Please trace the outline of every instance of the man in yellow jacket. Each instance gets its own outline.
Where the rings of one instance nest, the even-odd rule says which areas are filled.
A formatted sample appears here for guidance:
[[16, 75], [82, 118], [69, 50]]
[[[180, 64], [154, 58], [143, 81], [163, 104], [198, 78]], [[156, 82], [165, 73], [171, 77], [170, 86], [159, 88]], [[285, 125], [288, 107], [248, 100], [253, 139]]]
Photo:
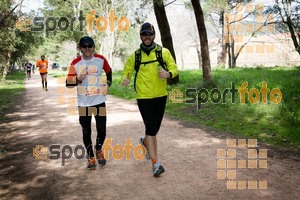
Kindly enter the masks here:
[[155, 36], [155, 31], [154, 26], [147, 22], [142, 25], [140, 31], [140, 38], [142, 42], [140, 46], [140, 60], [138, 70], [135, 69], [137, 53], [131, 54], [125, 64], [122, 74], [122, 79], [121, 81], [124, 86], [128, 86], [131, 78], [135, 70], [137, 71], [135, 75], [135, 87], [137, 94], [137, 102], [145, 127], [145, 137], [140, 138], [140, 142], [146, 149], [146, 158], [152, 160], [153, 175], [156, 177], [165, 172], [164, 167], [158, 162], [157, 151], [157, 140], [156, 136], [160, 128], [164, 113], [167, 99], [167, 92], [166, 88], [167, 84], [167, 78], [171, 78], [178, 75], [178, 71], [176, 63], [169, 50], [165, 48], [161, 48], [162, 57], [164, 64], [163, 68], [157, 58], [157, 51], [160, 47], [154, 42]]

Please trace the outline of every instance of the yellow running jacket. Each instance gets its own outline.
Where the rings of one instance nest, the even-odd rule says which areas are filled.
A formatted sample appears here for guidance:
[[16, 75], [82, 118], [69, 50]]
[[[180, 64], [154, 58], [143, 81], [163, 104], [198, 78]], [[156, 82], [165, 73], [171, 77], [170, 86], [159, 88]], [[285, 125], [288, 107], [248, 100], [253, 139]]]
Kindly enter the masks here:
[[[168, 94], [166, 89], [167, 83], [167, 79], [161, 80], [158, 74], [160, 66], [157, 60], [156, 56], [156, 52], [157, 44], [156, 47], [150, 51], [149, 57], [144, 51], [141, 51], [141, 63], [151, 61], [157, 61], [145, 64], [141, 64], [136, 78], [136, 85], [137, 99], [148, 99], [165, 96]], [[163, 60], [166, 65], [166, 69], [172, 73], [172, 77], [178, 76], [178, 71], [176, 63], [168, 49], [162, 47], [162, 54]], [[135, 73], [134, 64], [135, 66], [135, 53], [133, 53], [128, 59], [125, 64], [122, 74], [121, 82], [122, 84], [124, 80], [127, 76], [129, 80], [134, 79]]]

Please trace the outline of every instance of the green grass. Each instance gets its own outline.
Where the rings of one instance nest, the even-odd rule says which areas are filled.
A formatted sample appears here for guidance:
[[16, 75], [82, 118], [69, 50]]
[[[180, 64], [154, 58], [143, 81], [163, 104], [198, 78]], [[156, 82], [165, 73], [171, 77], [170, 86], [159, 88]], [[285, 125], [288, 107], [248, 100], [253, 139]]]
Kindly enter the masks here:
[[48, 74], [55, 78], [62, 77], [66, 77], [67, 75], [67, 71], [52, 70], [49, 70]]
[[[239, 89], [244, 82], [248, 81], [248, 92], [253, 88], [260, 90], [262, 87], [262, 82], [265, 81], [270, 91], [274, 88], [279, 88], [282, 94], [282, 99], [279, 104], [275, 104], [270, 101], [270, 93], [267, 94], [267, 104], [262, 104], [261, 98], [257, 104], [252, 104], [248, 99], [248, 94], [245, 95], [245, 104], [241, 104], [239, 92], [235, 93], [234, 103], [230, 92], [225, 97], [225, 104], [219, 103], [215, 104], [210, 101], [197, 107], [197, 105], [186, 105], [185, 101], [191, 99], [186, 97], [185, 92], [186, 88], [197, 88], [197, 91], [203, 87], [202, 70], [196, 70], [180, 71], [180, 83], [175, 86], [168, 86], [168, 91], [178, 91], [182, 92], [183, 97], [178, 99], [184, 103], [173, 103], [169, 100], [166, 109], [166, 114], [176, 119], [208, 127], [229, 133], [235, 137], [244, 138], [255, 138], [259, 141], [294, 150], [300, 151], [300, 72], [300, 68], [288, 68], [279, 67], [275, 68], [253, 68], [217, 69], [212, 71], [213, 87], [207, 89], [209, 94], [213, 88], [217, 88], [222, 93], [226, 88], [230, 89], [233, 82], [236, 89]], [[128, 88], [122, 87], [120, 82], [121, 76], [121, 72], [113, 72], [113, 85], [109, 88], [109, 93], [122, 98], [131, 99], [135, 99], [136, 95], [132, 80]], [[57, 71], [53, 71], [49, 73], [55, 77], [66, 76], [66, 72]]]
[[[197, 111], [197, 105], [188, 105], [184, 103], [173, 103], [169, 101], [166, 108], [166, 113], [174, 118], [213, 128], [221, 131], [225, 131], [237, 137], [251, 138], [255, 138], [259, 141], [300, 151], [300, 71], [300, 68], [239, 68], [227, 70], [223, 69], [212, 70], [212, 76], [214, 87], [223, 93], [226, 88], [230, 89], [233, 82], [238, 90], [244, 82], [248, 81], [248, 92], [253, 88], [260, 90], [264, 80], [271, 92], [273, 88], [279, 88], [282, 94], [282, 99], [279, 104], [275, 104], [270, 101], [270, 93], [267, 94], [267, 104], [262, 104], [261, 98], [257, 104], [252, 104], [248, 99], [248, 94], [244, 95], [246, 100], [245, 104], [240, 104], [240, 95], [237, 91], [234, 99], [235, 103], [232, 103], [232, 97], [230, 92], [225, 97], [225, 104], [219, 103], [215, 104], [210, 101], [201, 105]], [[192, 70], [190, 71], [180, 71], [180, 84], [173, 86], [168, 86], [169, 92], [175, 89], [182, 92], [183, 96], [180, 100], [186, 101], [185, 90], [188, 88], [197, 88], [197, 91], [203, 87], [202, 70]], [[121, 72], [113, 73], [113, 79], [114, 83], [110, 89], [110, 94], [124, 98], [132, 99], [136, 97], [133, 87], [133, 83], [126, 89], [120, 85]], [[213, 87], [208, 89], [209, 94]]]
[[7, 75], [5, 82], [0, 82], [0, 121], [4, 120], [5, 118], [5, 116], [15, 97], [15, 95], [25, 90], [24, 80], [25, 76], [26, 76], [24, 72], [16, 72], [11, 75]]

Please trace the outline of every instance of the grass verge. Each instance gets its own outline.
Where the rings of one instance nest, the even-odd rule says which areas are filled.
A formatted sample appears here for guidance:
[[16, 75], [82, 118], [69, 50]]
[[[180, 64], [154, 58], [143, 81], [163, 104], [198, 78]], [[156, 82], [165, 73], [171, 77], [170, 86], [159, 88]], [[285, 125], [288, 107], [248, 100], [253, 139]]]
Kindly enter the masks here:
[[[229, 133], [240, 138], [251, 138], [258, 139], [258, 141], [298, 151], [300, 151], [300, 87], [300, 68], [280, 68], [253, 68], [217, 69], [212, 71], [213, 87], [207, 89], [208, 98], [206, 102], [201, 104], [186, 104], [186, 100], [196, 100], [197, 93], [193, 93], [188, 96], [185, 94], [186, 88], [194, 88], [197, 92], [203, 87], [202, 70], [180, 71], [180, 84], [173, 86], [168, 86], [168, 92], [173, 91], [179, 102], [174, 103], [170, 97], [166, 109], [167, 115], [177, 119], [212, 128]], [[113, 76], [114, 83], [110, 89], [110, 94], [120, 97], [130, 99], [135, 98], [135, 93], [132, 82], [128, 88], [123, 88], [120, 84], [121, 72], [115, 72]], [[234, 96], [229, 91], [223, 96], [225, 90], [232, 88], [233, 84], [237, 90], [246, 82], [249, 82], [246, 88], [248, 92], [255, 92], [252, 96], [245, 92], [245, 103], [241, 103], [241, 94], [237, 91]], [[267, 100], [266, 104], [262, 103], [262, 95], [261, 91], [263, 81], [265, 81], [270, 91], [266, 94]], [[280, 98], [277, 93], [270, 95], [271, 91], [275, 88], [281, 92], [282, 99], [278, 104], [272, 103]], [[202, 101], [207, 96], [201, 91], [198, 96], [202, 96]], [[221, 93], [220, 98], [217, 93], [215, 87]], [[260, 95], [256, 97], [255, 93]], [[219, 97], [221, 102], [217, 101]], [[255, 100], [259, 102], [254, 104]]]
[[26, 76], [24, 72], [16, 72], [10, 75], [7, 75], [6, 79], [4, 82], [0, 82], [0, 121], [4, 120], [8, 110], [15, 97], [15, 95], [25, 90], [24, 80], [25, 76]]
[[[192, 70], [180, 71], [180, 83], [175, 86], [168, 86], [169, 97], [166, 109], [166, 114], [171, 117], [186, 122], [191, 122], [195, 124], [226, 132], [236, 137], [243, 138], [251, 138], [258, 139], [258, 141], [289, 149], [300, 152], [300, 67], [292, 68], [277, 67], [275, 68], [249, 68], [223, 69], [217, 69], [212, 71], [213, 87], [207, 89], [207, 102], [186, 104], [186, 101], [195, 100], [198, 93], [199, 102], [204, 100], [206, 96], [203, 92], [198, 92], [203, 87], [202, 70]], [[115, 96], [127, 99], [135, 99], [135, 93], [132, 80], [128, 88], [122, 87], [120, 82], [121, 76], [121, 71], [113, 73], [113, 85], [109, 88], [109, 93]], [[230, 91], [234, 86], [237, 90], [246, 82], [249, 84], [245, 88], [248, 92], [244, 94], [245, 103], [241, 103], [241, 94], [236, 90], [234, 97]], [[271, 98], [270, 92], [276, 87], [281, 93], [282, 99], [278, 104], [273, 103]], [[262, 103], [262, 93], [263, 81], [270, 90], [266, 95], [267, 99], [267, 103]], [[57, 77], [65, 76], [67, 72], [53, 72], [52, 76]], [[170, 95], [172, 91], [177, 95], [178, 102], [171, 101]], [[197, 92], [191, 93], [188, 97], [185, 93], [187, 88], [194, 88]], [[220, 102], [217, 102], [218, 96], [216, 89], [220, 92]], [[274, 93], [273, 100], [279, 98], [278, 94]], [[224, 94], [225, 89], [229, 89], [225, 96]], [[252, 96], [248, 93], [254, 92]], [[259, 102], [253, 103], [255, 99]], [[256, 91], [259, 96], [256, 98]]]
[[[16, 72], [8, 76], [7, 74], [7, 76], [5, 81], [0, 81], [0, 123], [5, 122], [5, 116], [8, 112], [13, 102], [13, 101], [17, 94], [24, 91], [25, 87], [24, 82], [25, 75], [26, 76], [24, 72]], [[0, 156], [1, 158], [1, 154], [6, 152], [0, 141]], [[2, 132], [0, 129], [0, 134], [1, 136]]]
[[62, 77], [66, 77], [67, 75], [67, 71], [54, 70], [50, 70], [49, 69], [48, 74], [55, 78]]

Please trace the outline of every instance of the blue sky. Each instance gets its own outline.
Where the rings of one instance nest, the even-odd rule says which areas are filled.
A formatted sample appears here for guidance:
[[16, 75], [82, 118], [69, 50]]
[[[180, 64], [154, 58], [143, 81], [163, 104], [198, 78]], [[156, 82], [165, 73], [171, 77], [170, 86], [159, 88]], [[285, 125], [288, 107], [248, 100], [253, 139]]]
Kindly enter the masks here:
[[22, 7], [22, 12], [31, 12], [31, 10], [33, 10], [37, 12], [38, 9], [43, 7], [43, 0], [24, 0]]

